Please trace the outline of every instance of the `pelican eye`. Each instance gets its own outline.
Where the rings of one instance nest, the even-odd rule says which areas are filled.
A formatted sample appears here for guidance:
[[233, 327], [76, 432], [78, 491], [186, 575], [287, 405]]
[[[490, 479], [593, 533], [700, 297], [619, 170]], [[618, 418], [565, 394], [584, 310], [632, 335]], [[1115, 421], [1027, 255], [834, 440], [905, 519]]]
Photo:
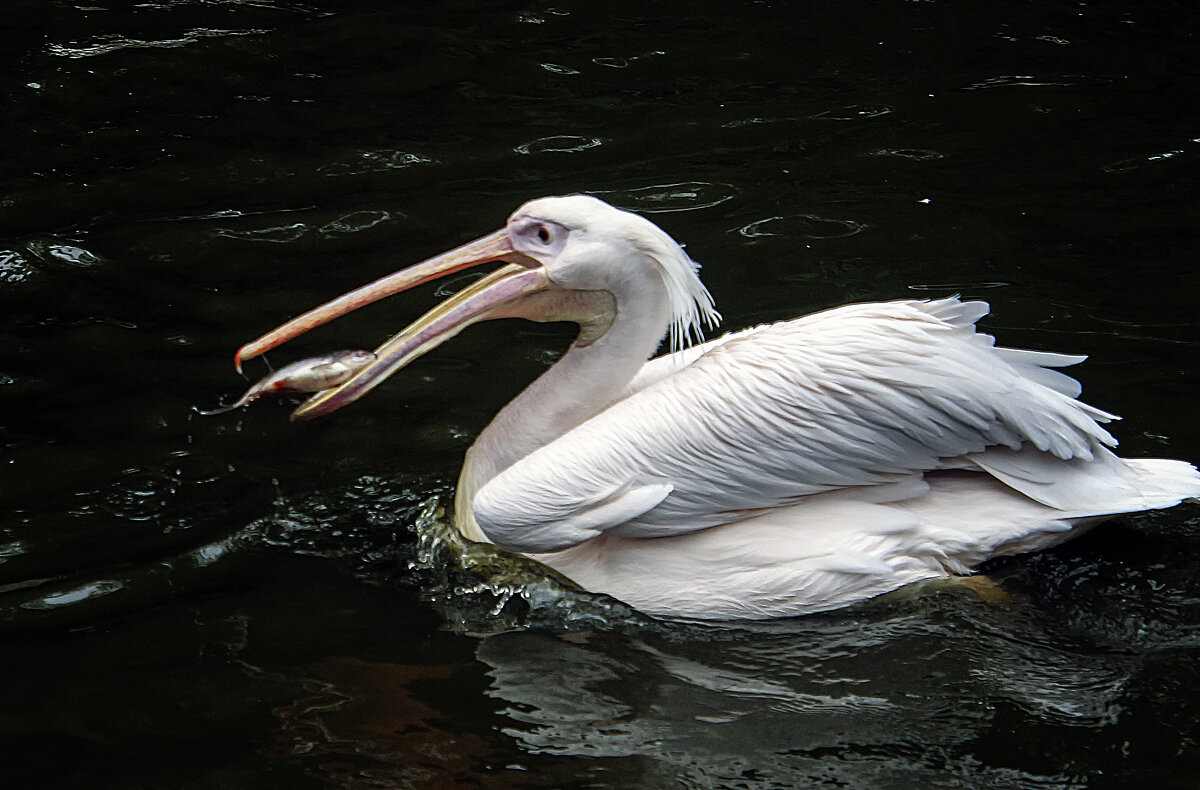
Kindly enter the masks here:
[[517, 248], [528, 253], [541, 256], [553, 256], [558, 254], [566, 243], [569, 233], [565, 227], [551, 220], [528, 218], [521, 218], [513, 230], [513, 241]]

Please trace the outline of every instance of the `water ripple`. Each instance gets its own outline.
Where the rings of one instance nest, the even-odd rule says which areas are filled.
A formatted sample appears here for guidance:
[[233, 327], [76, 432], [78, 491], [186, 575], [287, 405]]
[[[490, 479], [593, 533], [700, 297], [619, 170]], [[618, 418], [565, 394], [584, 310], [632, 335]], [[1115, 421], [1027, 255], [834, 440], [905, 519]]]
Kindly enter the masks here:
[[358, 151], [349, 159], [342, 161], [336, 161], [318, 168], [316, 172], [321, 175], [335, 177], [362, 174], [407, 168], [417, 165], [432, 163], [436, 160], [414, 153], [391, 149]]
[[32, 239], [25, 244], [28, 250], [43, 261], [53, 266], [81, 269], [93, 268], [103, 264], [105, 260], [98, 255], [88, 250], [73, 244], [43, 239]]
[[49, 610], [99, 598], [123, 590], [126, 586], [117, 580], [98, 580], [64, 591], [58, 591], [20, 604], [20, 608], [30, 610]]
[[777, 118], [771, 117], [754, 116], [727, 122], [721, 124], [721, 128], [739, 128], [743, 127], [788, 122], [796, 122], [799, 118], [787, 117], [781, 117]]
[[884, 148], [874, 150], [864, 154], [865, 156], [876, 157], [895, 157], [908, 159], [918, 161], [931, 161], [944, 158], [944, 155], [936, 151], [930, 149], [908, 148], [898, 148], [894, 149]]
[[307, 222], [295, 222], [290, 224], [243, 230], [228, 228], [218, 228], [212, 231], [213, 236], [253, 242], [284, 244], [296, 242], [312, 234], [325, 239], [330, 239], [367, 230], [391, 220], [397, 215], [385, 210], [363, 209], [344, 214], [315, 228]]
[[133, 469], [128, 471], [100, 497], [100, 508], [111, 515], [133, 521], [144, 521], [152, 518], [166, 509], [172, 496], [178, 491], [179, 479], [160, 472]]
[[736, 230], [740, 235], [750, 238], [769, 236], [777, 236], [786, 238], [827, 239], [843, 238], [857, 234], [867, 227], [865, 224], [850, 220], [825, 218], [811, 214], [798, 214], [789, 216], [775, 216], [755, 221]]
[[1148, 165], [1152, 165], [1174, 159], [1186, 153], [1183, 149], [1172, 149], [1163, 152], [1123, 159], [1102, 166], [1102, 171], [1110, 173], [1123, 173], [1139, 169]]
[[670, 213], [710, 208], [730, 200], [738, 194], [738, 189], [731, 184], [706, 182], [683, 182], [657, 185], [624, 190], [596, 191], [590, 193], [623, 208], [643, 213]]
[[22, 394], [45, 389], [48, 385], [44, 379], [28, 376], [16, 376], [0, 372], [0, 392], [7, 394]]
[[155, 40], [144, 40], [127, 38], [117, 35], [108, 36], [98, 43], [88, 45], [74, 46], [59, 44], [51, 44], [48, 49], [51, 55], [75, 59], [107, 54], [124, 49], [165, 48], [174, 48], [186, 46], [208, 38], [261, 35], [270, 32], [264, 29], [231, 30], [202, 28], [197, 28], [178, 38]]
[[365, 230], [390, 220], [392, 216], [389, 212], [380, 210], [360, 210], [341, 216], [318, 229], [318, 233], [325, 238], [329, 238]]
[[36, 277], [37, 270], [26, 257], [16, 250], [0, 250], [0, 286], [8, 286], [23, 285]]
[[[534, 12], [521, 12], [516, 17], [516, 22], [523, 24], [533, 24], [538, 25], [543, 24], [547, 21], [545, 17]], [[563, 10], [550, 8], [540, 13], [555, 16], [564, 16], [569, 15], [569, 12]]]
[[297, 241], [303, 237], [310, 227], [304, 222], [297, 222], [292, 224], [251, 230], [236, 230], [224, 228], [220, 228], [213, 231], [214, 236], [230, 238], [247, 241], [274, 243], [289, 243]]
[[848, 121], [873, 118], [885, 115], [893, 112], [893, 107], [886, 105], [859, 105], [855, 104], [841, 108], [828, 110], [808, 116], [812, 119], [843, 121]]
[[525, 155], [550, 152], [571, 153], [577, 152], [600, 146], [603, 141], [599, 138], [592, 138], [570, 135], [560, 135], [536, 139], [536, 140], [516, 146], [513, 150], [518, 153]]
[[478, 272], [471, 272], [439, 281], [438, 285], [433, 294], [440, 299], [448, 298], [472, 283], [483, 278], [485, 274]]
[[961, 292], [1009, 287], [1014, 283], [1003, 281], [963, 281], [961, 282], [910, 284], [906, 286], [909, 290], [942, 292], [946, 291], [955, 292]]
[[228, 476], [233, 470], [229, 464], [216, 458], [193, 454], [187, 451], [176, 451], [160, 467], [160, 473], [185, 485], [200, 485], [212, 483]]
[[975, 90], [1014, 87], [1067, 87], [1094, 86], [1111, 84], [1114, 80], [1077, 74], [1067, 74], [1041, 77], [1030, 75], [1003, 75], [992, 77], [964, 86], [962, 90]]
[[636, 61], [652, 57], [665, 55], [667, 53], [661, 50], [654, 50], [643, 54], [624, 57], [601, 57], [593, 58], [591, 62], [604, 67], [621, 69], [626, 68]]

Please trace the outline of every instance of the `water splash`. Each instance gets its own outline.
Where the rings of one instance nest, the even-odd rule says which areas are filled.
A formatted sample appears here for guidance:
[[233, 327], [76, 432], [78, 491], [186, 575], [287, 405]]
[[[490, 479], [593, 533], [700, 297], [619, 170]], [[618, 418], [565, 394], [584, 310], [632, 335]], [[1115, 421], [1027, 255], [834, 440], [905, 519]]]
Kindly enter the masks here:
[[630, 626], [644, 627], [653, 621], [624, 604], [607, 596], [586, 592], [549, 568], [525, 556], [508, 552], [493, 545], [466, 541], [454, 527], [437, 496], [425, 500], [413, 526], [418, 536], [415, 555], [408, 566], [417, 576], [427, 600], [436, 607], [451, 631], [478, 636], [536, 627], [550, 627], [567, 630], [608, 629]]

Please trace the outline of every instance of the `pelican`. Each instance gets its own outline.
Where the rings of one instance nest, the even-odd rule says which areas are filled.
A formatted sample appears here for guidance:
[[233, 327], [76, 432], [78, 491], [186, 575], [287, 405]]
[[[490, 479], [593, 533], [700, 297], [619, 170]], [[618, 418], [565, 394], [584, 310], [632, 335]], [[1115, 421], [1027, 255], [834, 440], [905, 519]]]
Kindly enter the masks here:
[[[974, 327], [989, 305], [955, 298], [853, 304], [700, 342], [702, 331], [720, 320], [695, 264], [677, 243], [653, 223], [588, 195], [536, 199], [519, 207], [500, 231], [364, 286], [292, 320], [238, 350], [235, 364], [370, 302], [475, 265], [501, 261], [498, 268], [438, 305], [375, 350], [376, 359], [343, 384], [304, 401], [292, 419], [316, 418], [355, 401], [392, 374], [474, 323], [505, 317], [577, 323], [580, 332], [563, 357], [499, 412], [466, 453], [455, 497], [455, 526], [465, 537], [531, 556], [589, 591], [605, 593], [651, 615], [692, 619], [768, 619], [839, 608], [923, 580], [969, 574], [983, 560], [1051, 547], [1112, 516], [1175, 505], [1200, 495], [1200, 473], [1182, 460], [1117, 458], [1116, 441], [1102, 425], [1116, 417], [1079, 401], [1080, 384], [1058, 370], [1085, 357], [1000, 347]], [[650, 360], [668, 334], [673, 352]]]

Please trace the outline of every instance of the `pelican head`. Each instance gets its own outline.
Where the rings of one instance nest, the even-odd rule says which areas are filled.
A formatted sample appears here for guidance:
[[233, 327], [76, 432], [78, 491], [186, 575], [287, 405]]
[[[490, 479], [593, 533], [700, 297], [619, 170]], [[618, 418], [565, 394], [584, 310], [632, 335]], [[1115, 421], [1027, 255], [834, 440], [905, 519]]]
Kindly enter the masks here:
[[295, 337], [362, 306], [419, 285], [479, 265], [500, 260], [504, 264], [429, 311], [376, 350], [376, 361], [339, 387], [318, 394], [297, 408], [292, 419], [307, 419], [327, 414], [359, 398], [393, 373], [474, 323], [495, 318], [520, 317], [538, 321], [573, 321], [582, 327], [575, 344], [586, 347], [604, 335], [621, 313], [634, 313], [657, 330], [659, 339], [669, 331], [674, 349], [701, 337], [703, 326], [714, 327], [719, 319], [709, 293], [697, 276], [697, 267], [678, 244], [651, 222], [588, 195], [542, 198], [528, 202], [512, 214], [504, 228], [465, 245], [375, 281], [301, 315], [241, 348], [235, 358], [236, 366]]

